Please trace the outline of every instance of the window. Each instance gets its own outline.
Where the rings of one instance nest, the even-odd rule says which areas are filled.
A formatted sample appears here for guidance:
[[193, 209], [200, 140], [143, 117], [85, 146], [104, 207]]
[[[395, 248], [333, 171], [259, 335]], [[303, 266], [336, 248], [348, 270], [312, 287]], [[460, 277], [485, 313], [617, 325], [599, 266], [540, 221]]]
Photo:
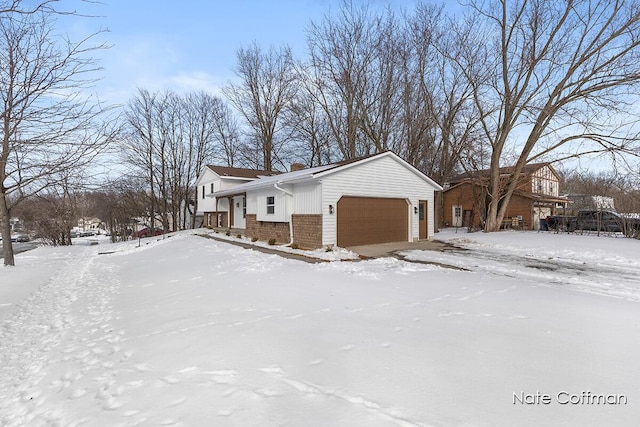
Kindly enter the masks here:
[[423, 203], [419, 203], [419, 221], [424, 221], [425, 217], [424, 205]]
[[454, 209], [454, 216], [457, 217], [461, 217], [462, 206], [455, 206]]
[[275, 212], [275, 197], [273, 196], [270, 196], [266, 197], [266, 213], [269, 214], [274, 214]]
[[246, 218], [246, 197], [243, 197], [242, 201], [243, 203], [243, 218]]

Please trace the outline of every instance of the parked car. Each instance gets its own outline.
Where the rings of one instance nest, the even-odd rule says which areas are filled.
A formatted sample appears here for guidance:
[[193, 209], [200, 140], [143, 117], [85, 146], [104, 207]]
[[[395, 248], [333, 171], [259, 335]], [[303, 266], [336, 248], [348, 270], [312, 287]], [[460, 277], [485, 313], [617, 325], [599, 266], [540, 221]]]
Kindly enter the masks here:
[[95, 234], [97, 233], [93, 230], [85, 230], [87, 231], [83, 231], [78, 234], [79, 237], [89, 237], [97, 235]]
[[619, 213], [608, 210], [580, 210], [576, 216], [551, 216], [547, 217], [547, 223], [550, 229], [572, 232], [578, 230], [598, 231], [607, 232], [622, 232], [629, 236], [634, 235], [640, 228], [640, 219], [628, 218], [622, 217]]
[[164, 230], [157, 228], [152, 228], [146, 227], [134, 233], [133, 232], [133, 237], [136, 238], [144, 238], [152, 236], [158, 236], [163, 234]]

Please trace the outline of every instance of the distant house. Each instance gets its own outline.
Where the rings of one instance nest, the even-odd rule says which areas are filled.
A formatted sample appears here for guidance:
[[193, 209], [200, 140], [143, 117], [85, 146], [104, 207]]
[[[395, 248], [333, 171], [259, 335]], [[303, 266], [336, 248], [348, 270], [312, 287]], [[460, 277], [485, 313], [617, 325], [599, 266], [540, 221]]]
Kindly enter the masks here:
[[92, 217], [83, 217], [78, 220], [77, 230], [82, 231], [87, 231], [91, 230], [96, 231], [100, 229], [104, 229], [105, 228], [104, 224], [100, 218]]
[[226, 198], [219, 200], [212, 196], [214, 192], [230, 189], [254, 180], [261, 176], [268, 176], [280, 173], [278, 172], [230, 167], [206, 165], [201, 171], [196, 182], [197, 200], [196, 223], [211, 227], [237, 227], [244, 228], [244, 211], [245, 201], [243, 195], [233, 199]]
[[[531, 229], [539, 230], [540, 220], [549, 215], [555, 214], [557, 209], [566, 208], [569, 200], [559, 195], [560, 177], [549, 163], [536, 163], [527, 165], [521, 171], [517, 188], [512, 196], [503, 221], [503, 227], [508, 228]], [[488, 191], [488, 169], [472, 173], [461, 174], [453, 178], [446, 184], [443, 193], [443, 226], [464, 227], [481, 227], [487, 205]], [[501, 176], [506, 177], [514, 170], [510, 167], [500, 169]]]
[[576, 194], [571, 193], [564, 196], [572, 202], [571, 211], [566, 213], [574, 213], [580, 210], [615, 210], [614, 199], [611, 197], [598, 195]]
[[[300, 247], [313, 248], [337, 245], [341, 247], [388, 242], [432, 239], [434, 231], [434, 192], [442, 189], [439, 185], [392, 152], [385, 152], [373, 156], [307, 169], [297, 170], [273, 176], [264, 176], [232, 188], [215, 191], [211, 196], [219, 206], [235, 205], [243, 215], [242, 221], [234, 220], [233, 227], [245, 229], [245, 235], [263, 240], [275, 239], [279, 243], [297, 243]], [[247, 201], [240, 209], [241, 201]]]

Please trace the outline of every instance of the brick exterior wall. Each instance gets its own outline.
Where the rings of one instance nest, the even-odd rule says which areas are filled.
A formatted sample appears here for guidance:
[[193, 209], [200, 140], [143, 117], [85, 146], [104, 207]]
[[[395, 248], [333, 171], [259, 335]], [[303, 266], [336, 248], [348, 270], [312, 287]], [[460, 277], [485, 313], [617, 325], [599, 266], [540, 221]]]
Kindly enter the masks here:
[[285, 244], [290, 242], [290, 231], [288, 222], [276, 222], [256, 221], [256, 214], [247, 214], [245, 219], [246, 221], [245, 235], [250, 238], [256, 238], [262, 241], [269, 241], [270, 239], [275, 238], [277, 244]]
[[450, 189], [444, 192], [443, 195], [442, 213], [443, 225], [448, 226], [453, 226], [453, 206], [458, 205], [462, 206], [462, 211], [471, 210], [474, 212], [473, 217], [473, 227], [480, 227], [480, 216], [478, 210], [478, 205], [486, 193], [482, 192], [481, 188], [476, 186], [474, 195], [474, 190], [470, 184], [465, 183], [465, 184]]
[[534, 226], [533, 221], [532, 211], [533, 209], [531, 200], [527, 198], [514, 194], [511, 199], [508, 207], [506, 211], [504, 219], [507, 220], [513, 217], [522, 216], [524, 222], [520, 225], [525, 229], [533, 229]]
[[[452, 207], [455, 205], [461, 205], [463, 211], [468, 210], [473, 210], [473, 227], [480, 227], [480, 213], [478, 209], [477, 203], [481, 198], [486, 197], [486, 190], [481, 190], [478, 186], [474, 187], [477, 194], [475, 197], [479, 200], [474, 200], [473, 190], [471, 184], [464, 184], [444, 192], [443, 215], [444, 222], [449, 225], [453, 224], [453, 211]], [[531, 199], [514, 194], [511, 199], [504, 217], [505, 222], [510, 222], [512, 217], [522, 216], [523, 220], [521, 226], [525, 229], [534, 229], [534, 224], [532, 214], [533, 208]], [[482, 191], [482, 195], [478, 193]]]
[[[203, 226], [209, 226], [214, 228], [218, 227], [217, 221], [219, 213], [222, 215], [222, 227], [227, 227], [227, 222], [228, 212], [209, 212], [208, 211], [204, 213], [203, 220]], [[209, 222], [210, 219], [210, 224]]]
[[314, 249], [322, 247], [322, 214], [294, 214], [292, 217], [293, 226], [294, 242], [303, 248]]

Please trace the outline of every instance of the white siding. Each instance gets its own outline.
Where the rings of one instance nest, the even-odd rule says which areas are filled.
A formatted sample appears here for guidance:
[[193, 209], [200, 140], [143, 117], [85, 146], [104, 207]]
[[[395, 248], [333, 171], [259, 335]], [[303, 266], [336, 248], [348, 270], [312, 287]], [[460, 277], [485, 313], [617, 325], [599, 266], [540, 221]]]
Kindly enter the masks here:
[[549, 195], [558, 197], [559, 193], [559, 181], [557, 177], [548, 166], [544, 166], [533, 173], [531, 181], [532, 185], [531, 192], [533, 193]]
[[[199, 177], [196, 186], [198, 202], [197, 214], [201, 216], [204, 212], [223, 211], [228, 211], [228, 203], [226, 198], [221, 198], [216, 209], [216, 197], [210, 197], [211, 193], [223, 190], [227, 190], [252, 180], [248, 178], [230, 178], [220, 177], [209, 168], [205, 168]], [[213, 183], [213, 192], [211, 185]]]
[[215, 192], [217, 190], [216, 185], [219, 181], [219, 176], [208, 168], [205, 168], [199, 177], [196, 185], [198, 204], [197, 211], [197, 215], [201, 215], [205, 212], [215, 211], [215, 198], [207, 197], [211, 192], [211, 183], [214, 183]]
[[248, 192], [246, 193], [247, 205], [247, 214], [250, 214], [257, 215], [257, 196], [255, 192]]
[[[281, 222], [289, 222], [289, 213], [292, 207], [292, 197], [279, 190], [274, 187], [264, 189], [260, 189], [247, 193], [249, 200], [253, 198], [255, 200], [256, 218], [257, 221]], [[275, 209], [274, 214], [267, 214], [267, 197], [271, 196], [275, 197]]]
[[252, 179], [233, 178], [229, 178], [221, 177], [215, 191], [219, 191], [231, 189], [245, 183], [252, 181]]
[[294, 187], [294, 191], [295, 197], [293, 211], [297, 214], [318, 214], [322, 213], [322, 191], [320, 183], [312, 183], [296, 184]]
[[402, 198], [409, 201], [409, 219], [410, 223], [408, 241], [417, 240], [419, 235], [418, 215], [414, 213], [414, 207], [418, 206], [419, 200], [426, 200], [428, 204], [428, 239], [432, 238], [434, 234], [434, 187], [428, 183], [391, 157], [383, 157], [355, 165], [348, 169], [330, 174], [322, 179], [323, 245], [331, 245], [336, 243], [337, 211], [329, 215], [329, 204], [336, 209], [338, 200], [343, 196]]

